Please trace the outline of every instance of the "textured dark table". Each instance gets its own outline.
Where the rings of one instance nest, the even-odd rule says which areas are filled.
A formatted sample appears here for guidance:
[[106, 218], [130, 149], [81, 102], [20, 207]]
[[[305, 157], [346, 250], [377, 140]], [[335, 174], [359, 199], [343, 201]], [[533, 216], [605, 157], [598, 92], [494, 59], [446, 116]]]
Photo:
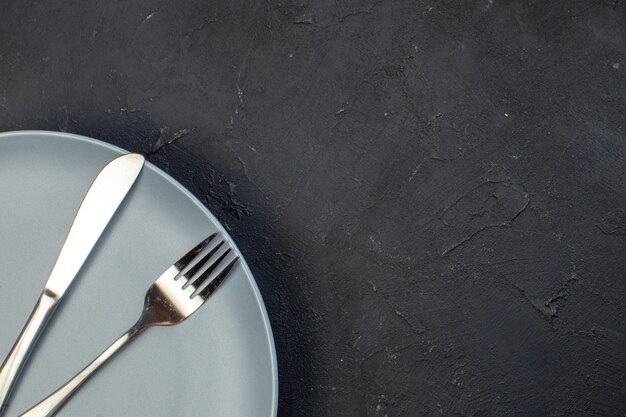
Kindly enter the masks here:
[[280, 416], [622, 416], [626, 408], [626, 1], [390, 1], [386, 2], [260, 1], [8, 1], [0, 4], [0, 130], [43, 129], [79, 133], [143, 153], [194, 192], [228, 228], [246, 256], [262, 290], [272, 321], [280, 361]]

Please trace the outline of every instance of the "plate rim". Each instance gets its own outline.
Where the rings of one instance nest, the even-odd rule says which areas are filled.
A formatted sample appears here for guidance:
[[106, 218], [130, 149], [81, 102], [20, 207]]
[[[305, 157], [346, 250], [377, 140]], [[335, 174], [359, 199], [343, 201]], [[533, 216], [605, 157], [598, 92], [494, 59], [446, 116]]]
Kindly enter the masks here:
[[[266, 341], [270, 352], [272, 372], [273, 376], [272, 387], [273, 397], [270, 417], [277, 417], [279, 385], [278, 374], [277, 356], [273, 332], [265, 304], [262, 295], [254, 277], [246, 261], [234, 240], [214, 214], [194, 195], [174, 178], [170, 175], [146, 159], [143, 167], [152, 171], [173, 185], [185, 195], [198, 207], [205, 216], [216, 224], [221, 233], [227, 236], [235, 249], [240, 255], [241, 260], [240, 265], [243, 266], [246, 276], [253, 290], [258, 307], [262, 314], [263, 323], [266, 331]], [[64, 132], [41, 130], [18, 130], [10, 131], [0, 132], [0, 139], [7, 137], [26, 136], [33, 135], [55, 137], [86, 143], [110, 150], [120, 155], [131, 153], [131, 152], [123, 148], [101, 140], [78, 134]]]

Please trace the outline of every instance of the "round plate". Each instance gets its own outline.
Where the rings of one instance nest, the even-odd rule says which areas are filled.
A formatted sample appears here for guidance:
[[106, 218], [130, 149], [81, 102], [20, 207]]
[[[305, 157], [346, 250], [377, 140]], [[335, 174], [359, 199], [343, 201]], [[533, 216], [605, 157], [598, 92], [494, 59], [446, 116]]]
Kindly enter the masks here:
[[[242, 257], [230, 276], [208, 302], [192, 316], [178, 326], [150, 328], [98, 372], [59, 412], [58, 416], [195, 417], [199, 416], [240, 417], [260, 416], [275, 417], [277, 410], [277, 369], [273, 339], [265, 308], [251, 272]], [[80, 370], [134, 323], [141, 311], [146, 290], [164, 270], [197, 243], [212, 232], [220, 232], [240, 256], [236, 246], [216, 219], [204, 206], [178, 183], [153, 165], [147, 163], [137, 181], [62, 301], [25, 368], [11, 398], [7, 415], [19, 415], [49, 394]], [[0, 134], [0, 340], [0, 362], [5, 357], [29, 316], [55, 262], [80, 203], [95, 176], [111, 160], [125, 151], [100, 141], [70, 134], [28, 131]]]

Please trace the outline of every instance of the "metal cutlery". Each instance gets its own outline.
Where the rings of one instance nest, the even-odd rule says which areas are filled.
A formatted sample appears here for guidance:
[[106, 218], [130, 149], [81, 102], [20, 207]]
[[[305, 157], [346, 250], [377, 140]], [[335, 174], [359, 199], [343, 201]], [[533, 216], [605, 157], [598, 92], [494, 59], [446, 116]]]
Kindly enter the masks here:
[[[82, 385], [97, 370], [119, 350], [149, 327], [174, 325], [183, 321], [203, 305], [227, 277], [238, 260], [238, 255], [226, 263], [225, 260], [233, 250], [229, 246], [223, 251], [224, 241], [215, 244], [204, 257], [198, 256], [217, 236], [213, 234], [201, 242], [166, 270], [151, 286], [146, 293], [143, 310], [139, 319], [133, 326], [92, 362], [64, 385], [20, 417], [49, 417], [54, 415], [62, 406]], [[206, 265], [208, 267], [201, 272]]]
[[76, 276], [112, 217], [134, 183], [144, 164], [144, 157], [138, 154], [128, 154], [117, 158], [104, 167], [92, 184], [82, 202], [74, 220], [60, 254], [31, 315], [7, 357], [0, 368], [0, 415], [3, 413], [15, 382], [19, 378], [20, 372], [32, 349], [70, 284]]

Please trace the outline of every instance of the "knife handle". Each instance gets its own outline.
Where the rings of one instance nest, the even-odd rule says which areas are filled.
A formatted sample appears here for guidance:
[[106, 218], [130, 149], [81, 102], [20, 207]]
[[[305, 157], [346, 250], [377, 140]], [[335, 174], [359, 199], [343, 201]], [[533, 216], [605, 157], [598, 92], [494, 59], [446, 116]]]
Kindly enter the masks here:
[[32, 348], [53, 312], [57, 304], [57, 298], [50, 294], [44, 291], [40, 297], [28, 321], [14, 345], [9, 354], [0, 368], [0, 415], [2, 414], [6, 405], [12, 389], [15, 383], [18, 378], [23, 365], [30, 353]]

